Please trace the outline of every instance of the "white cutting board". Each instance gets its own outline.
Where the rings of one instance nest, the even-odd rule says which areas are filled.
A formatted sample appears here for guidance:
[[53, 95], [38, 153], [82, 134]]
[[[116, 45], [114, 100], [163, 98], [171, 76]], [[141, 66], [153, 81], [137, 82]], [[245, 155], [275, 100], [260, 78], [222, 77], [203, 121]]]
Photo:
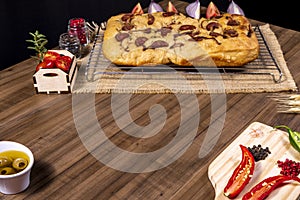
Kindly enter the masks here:
[[[265, 160], [262, 160], [255, 163], [255, 170], [253, 176], [248, 184], [236, 199], [242, 199], [242, 196], [247, 192], [255, 185], [262, 180], [273, 175], [279, 175], [281, 170], [277, 165], [278, 160], [284, 161], [287, 158], [300, 162], [300, 153], [293, 149], [289, 142], [288, 134], [284, 129], [276, 130], [272, 127], [258, 122], [254, 122], [241, 133], [218, 157], [209, 165], [208, 174], [210, 180], [215, 190], [215, 200], [226, 200], [230, 199], [223, 195], [223, 190], [232, 174], [234, 170], [239, 164], [242, 158], [242, 152], [239, 146], [241, 144], [247, 147], [251, 147], [255, 145], [261, 144], [263, 148], [269, 147], [271, 152]], [[278, 188], [271, 193], [267, 199], [270, 200], [296, 200], [300, 193], [300, 184], [294, 181]]]

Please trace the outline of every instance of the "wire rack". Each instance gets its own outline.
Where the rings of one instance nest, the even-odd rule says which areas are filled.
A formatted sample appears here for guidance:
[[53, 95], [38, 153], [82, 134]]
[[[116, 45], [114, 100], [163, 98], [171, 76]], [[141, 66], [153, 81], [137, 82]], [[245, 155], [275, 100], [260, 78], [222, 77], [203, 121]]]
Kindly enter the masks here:
[[[216, 68], [201, 66], [197, 66], [185, 67], [174, 65], [167, 65], [147, 66], [134, 67], [132, 66], [118, 66], [112, 63], [103, 56], [102, 51], [102, 47], [103, 35], [104, 31], [100, 29], [96, 35], [91, 52], [90, 53], [85, 73], [86, 78], [89, 82], [97, 80], [97, 76], [105, 74], [107, 75], [118, 74], [124, 74], [128, 75], [133, 74], [137, 75], [138, 74], [162, 74], [181, 73], [191, 75], [189, 76], [202, 74], [211, 75], [218, 73], [220, 73], [223, 75], [235, 75], [246, 74], [252, 76], [257, 76], [266, 75], [271, 77], [275, 83], [280, 83], [282, 79], [283, 74], [274, 57], [258, 25], [253, 28], [257, 36], [260, 48], [259, 54], [258, 58], [251, 62], [243, 66], [239, 67], [220, 67]], [[198, 78], [200, 76], [195, 76]]]

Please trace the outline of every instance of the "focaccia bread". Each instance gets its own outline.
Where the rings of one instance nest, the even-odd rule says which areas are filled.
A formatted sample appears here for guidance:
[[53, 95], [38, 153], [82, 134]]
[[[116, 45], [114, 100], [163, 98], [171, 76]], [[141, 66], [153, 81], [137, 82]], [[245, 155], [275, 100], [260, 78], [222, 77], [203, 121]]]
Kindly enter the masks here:
[[[212, 19], [203, 18], [199, 19], [190, 18], [181, 13], [159, 12], [149, 14], [121, 14], [111, 17], [107, 22], [107, 26], [104, 34], [102, 50], [103, 50], [103, 55], [113, 63], [119, 65], [138, 66], [146, 64], [167, 64], [171, 63], [182, 66], [201, 65], [211, 65], [223, 67], [230, 66], [242, 66], [258, 57], [259, 51], [259, 44], [251, 25], [246, 17], [239, 15], [226, 13]], [[212, 62], [204, 61], [208, 59]]]

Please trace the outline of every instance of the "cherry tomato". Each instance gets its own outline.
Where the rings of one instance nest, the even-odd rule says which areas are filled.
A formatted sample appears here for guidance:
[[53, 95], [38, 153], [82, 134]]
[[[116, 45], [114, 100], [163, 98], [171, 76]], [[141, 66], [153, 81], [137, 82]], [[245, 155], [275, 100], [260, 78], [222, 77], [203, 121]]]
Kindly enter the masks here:
[[167, 6], [167, 10], [166, 8], [167, 12], [178, 13], [178, 11], [174, 5], [171, 1], [169, 1]]
[[55, 63], [56, 67], [61, 69], [66, 72], [68, 72], [70, 68], [72, 61], [72, 59], [68, 56], [63, 55], [63, 56], [58, 57], [55, 61]]
[[210, 2], [207, 8], [206, 14], [206, 18], [209, 19], [211, 19], [213, 17], [219, 16], [221, 15], [220, 12], [216, 6], [213, 2]]
[[42, 68], [54, 68], [55, 64], [53, 61], [51, 61], [47, 60], [47, 61], [40, 62], [36, 67], [36, 71], [37, 71]]
[[135, 7], [132, 9], [131, 13], [134, 14], [143, 14], [144, 12], [142, 8], [140, 3], [137, 3]]
[[54, 62], [59, 56], [60, 58], [60, 54], [56, 52], [52, 51], [47, 51], [44, 56], [44, 57], [43, 61], [53, 61]]

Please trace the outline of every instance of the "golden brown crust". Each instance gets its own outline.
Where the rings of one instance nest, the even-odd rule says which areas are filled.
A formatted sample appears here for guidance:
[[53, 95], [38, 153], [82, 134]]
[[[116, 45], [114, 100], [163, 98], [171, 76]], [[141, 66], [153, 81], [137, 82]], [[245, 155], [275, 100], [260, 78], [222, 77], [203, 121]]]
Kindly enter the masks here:
[[[180, 14], [161, 12], [151, 14], [134, 15], [128, 14], [120, 14], [112, 17], [108, 20], [103, 42], [103, 55], [112, 62], [119, 65], [124, 65], [137, 66], [145, 64], [164, 64], [173, 63], [179, 65], [188, 66], [197, 64], [202, 65], [201, 60], [210, 56], [215, 66], [242, 66], [251, 61], [257, 58], [259, 51], [259, 45], [255, 34], [247, 18], [243, 16], [225, 13], [220, 17], [208, 20], [207, 18], [195, 19]], [[197, 62], [193, 62], [196, 58]]]

